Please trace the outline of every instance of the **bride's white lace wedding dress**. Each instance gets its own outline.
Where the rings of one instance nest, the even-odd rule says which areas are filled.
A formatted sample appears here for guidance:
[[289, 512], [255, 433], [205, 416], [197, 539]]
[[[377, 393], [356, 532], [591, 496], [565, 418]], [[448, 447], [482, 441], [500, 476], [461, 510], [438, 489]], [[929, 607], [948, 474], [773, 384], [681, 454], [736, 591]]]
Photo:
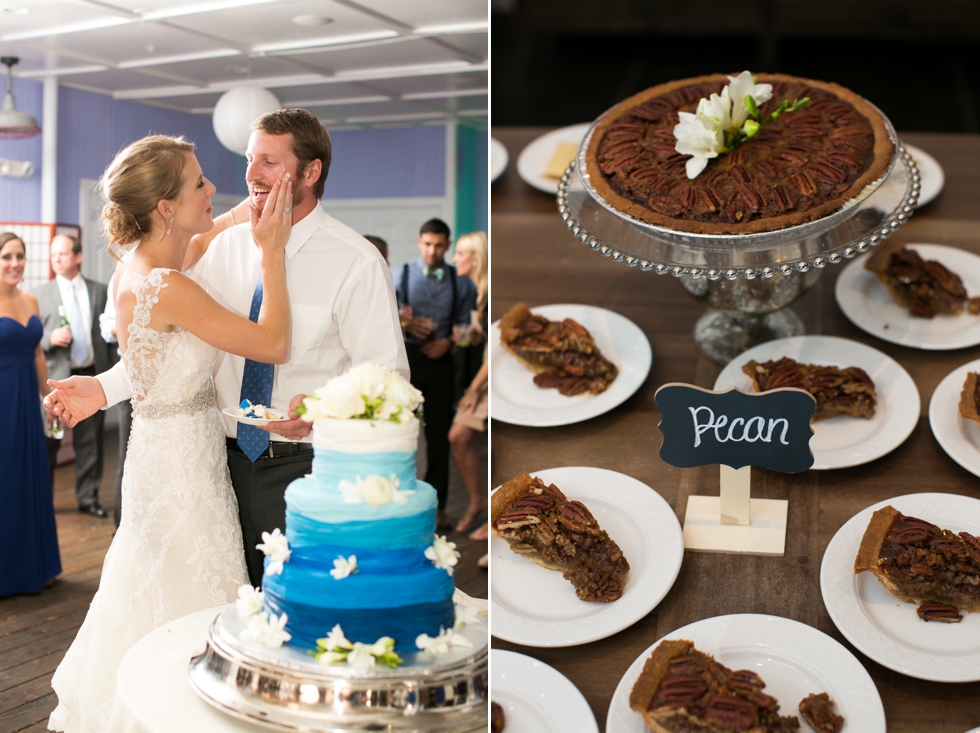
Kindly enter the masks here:
[[133, 421], [122, 486], [123, 506], [121, 523], [106, 556], [98, 590], [78, 634], [51, 681], [60, 703], [49, 719], [49, 729], [85, 733], [108, 730], [115, 690], [117, 668], [124, 654], [144, 635], [174, 618], [234, 601], [239, 586], [248, 582], [237, 505], [227, 469], [223, 423], [215, 401], [212, 372], [219, 351], [185, 330], [163, 333], [149, 328], [150, 313], [170, 270], [155, 269], [133, 289], [137, 297], [126, 357], [127, 372], [133, 388]]

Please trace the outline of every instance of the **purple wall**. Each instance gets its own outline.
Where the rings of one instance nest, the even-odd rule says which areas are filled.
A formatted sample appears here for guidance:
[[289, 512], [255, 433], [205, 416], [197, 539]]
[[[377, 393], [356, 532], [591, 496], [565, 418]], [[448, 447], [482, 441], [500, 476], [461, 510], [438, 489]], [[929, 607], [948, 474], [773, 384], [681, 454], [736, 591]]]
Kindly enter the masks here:
[[422, 126], [414, 127], [332, 131], [333, 158], [325, 189], [325, 198], [359, 198], [443, 196], [445, 192], [446, 130], [445, 126]]
[[225, 149], [215, 137], [210, 116], [188, 114], [133, 102], [113, 100], [107, 96], [60, 86], [59, 103], [59, 122], [58, 221], [72, 223], [78, 222], [79, 182], [81, 178], [98, 179], [116, 154], [127, 144], [150, 134], [183, 135], [197, 145], [197, 155], [205, 174], [221, 193], [248, 193], [244, 183], [245, 159]]
[[[116, 101], [106, 96], [61, 86], [59, 90], [58, 189], [57, 222], [78, 224], [79, 179], [98, 179], [117, 152], [127, 144], [149, 134], [183, 135], [197, 144], [197, 154], [206, 175], [220, 192], [245, 195], [245, 158], [227, 151], [215, 137], [210, 116], [188, 114], [128, 101]], [[326, 198], [365, 198], [441, 196], [445, 195], [446, 127], [440, 125], [377, 129], [347, 130], [332, 132], [334, 154], [325, 190]], [[0, 140], [0, 157], [32, 161], [38, 170], [28, 179], [0, 178], [0, 221], [40, 221], [40, 197], [41, 136], [25, 140]], [[13, 78], [13, 89], [18, 109], [34, 116], [43, 128], [43, 83]], [[486, 197], [476, 203], [475, 218], [486, 220]]]
[[[24, 179], [5, 177], [0, 177], [0, 221], [36, 222], [40, 220], [40, 184], [41, 136], [27, 139], [15, 140], [0, 140], [0, 157], [19, 161], [26, 160], [33, 162], [36, 169], [31, 177]], [[11, 83], [17, 109], [34, 117], [43, 128], [42, 114], [43, 104], [43, 85], [38, 82], [19, 79], [15, 77]], [[3, 91], [7, 88], [3, 78]]]

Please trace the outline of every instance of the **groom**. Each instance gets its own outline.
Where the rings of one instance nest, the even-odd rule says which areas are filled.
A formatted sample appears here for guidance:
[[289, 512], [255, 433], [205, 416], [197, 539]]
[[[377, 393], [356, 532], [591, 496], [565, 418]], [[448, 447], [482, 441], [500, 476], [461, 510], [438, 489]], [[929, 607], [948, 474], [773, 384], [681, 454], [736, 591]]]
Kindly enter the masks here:
[[[361, 236], [328, 215], [319, 204], [332, 155], [329, 134], [316, 117], [303, 109], [289, 109], [267, 114], [254, 122], [246, 155], [248, 162], [246, 176], [252, 204], [261, 212], [274, 182], [287, 172], [293, 178], [292, 230], [286, 250], [286, 273], [292, 316], [289, 361], [278, 366], [260, 364], [222, 351], [214, 375], [219, 410], [236, 409], [242, 399], [281, 409], [288, 405], [291, 418], [260, 431], [225, 417], [228, 464], [239, 506], [249, 578], [253, 586], [260, 586], [263, 569], [263, 554], [255, 549], [263, 532], [286, 528], [284, 491], [290, 482], [312, 472], [311, 425], [298, 418], [295, 410], [305, 395], [359, 363], [377, 363], [410, 375], [391, 280], [379, 251]], [[223, 306], [248, 317], [255, 297], [261, 299], [259, 257], [246, 222], [218, 234], [190, 274]], [[123, 369], [113, 369], [94, 378], [75, 378], [50, 384], [56, 389], [46, 399], [70, 424], [132, 395]]]

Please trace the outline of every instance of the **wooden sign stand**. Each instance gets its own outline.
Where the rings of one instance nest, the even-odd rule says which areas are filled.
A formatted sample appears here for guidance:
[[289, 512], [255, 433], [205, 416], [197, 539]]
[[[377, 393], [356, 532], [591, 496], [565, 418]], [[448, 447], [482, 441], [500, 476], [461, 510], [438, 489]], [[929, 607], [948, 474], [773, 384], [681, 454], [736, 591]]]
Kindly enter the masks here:
[[[751, 465], [760, 465], [787, 472], [799, 472], [810, 468], [813, 460], [808, 445], [812, 432], [809, 422], [816, 404], [810, 394], [800, 389], [783, 389], [757, 395], [734, 390], [719, 393], [683, 384], [667, 384], [658, 389], [656, 397], [662, 416], [660, 428], [665, 437], [660, 456], [668, 463], [680, 467], [720, 464], [720, 496], [689, 496], [683, 528], [685, 550], [779, 556], [784, 555], [788, 510], [787, 500], [751, 499]], [[785, 426], [782, 432], [773, 432], [777, 425]]]
[[779, 556], [784, 555], [788, 510], [788, 500], [751, 499], [750, 494], [751, 466], [735, 469], [721, 464], [720, 497], [689, 495], [683, 528], [684, 548], [697, 551]]

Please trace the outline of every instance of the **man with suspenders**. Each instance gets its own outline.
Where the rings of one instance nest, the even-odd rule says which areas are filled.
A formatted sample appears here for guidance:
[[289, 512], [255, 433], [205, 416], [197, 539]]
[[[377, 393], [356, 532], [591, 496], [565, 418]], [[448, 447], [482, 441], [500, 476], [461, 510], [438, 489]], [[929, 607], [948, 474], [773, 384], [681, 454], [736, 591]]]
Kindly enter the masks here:
[[411, 372], [411, 383], [422, 392], [425, 398], [423, 407], [427, 450], [427, 471], [424, 479], [436, 489], [438, 496], [437, 529], [448, 530], [451, 526], [444, 512], [448, 493], [450, 447], [448, 437], [454, 414], [455, 366], [450, 350], [454, 325], [467, 325], [475, 302], [475, 287], [469, 279], [457, 276], [455, 269], [443, 260], [450, 246], [450, 229], [441, 219], [431, 219], [422, 225], [418, 239], [420, 257], [392, 272], [395, 283], [399, 308], [411, 316], [405, 327], [406, 345]]

